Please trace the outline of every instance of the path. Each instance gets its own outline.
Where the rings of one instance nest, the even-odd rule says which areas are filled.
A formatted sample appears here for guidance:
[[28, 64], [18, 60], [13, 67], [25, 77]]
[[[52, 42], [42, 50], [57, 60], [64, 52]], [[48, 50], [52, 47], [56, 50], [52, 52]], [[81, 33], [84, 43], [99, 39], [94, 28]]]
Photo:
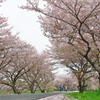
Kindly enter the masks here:
[[62, 92], [58, 92], [46, 93], [32, 94], [23, 94], [9, 95], [0, 95], [0, 100], [38, 100], [42, 98], [44, 98], [55, 95], [64, 94], [65, 93], [69, 93], [70, 91], [67, 92], [63, 91]]

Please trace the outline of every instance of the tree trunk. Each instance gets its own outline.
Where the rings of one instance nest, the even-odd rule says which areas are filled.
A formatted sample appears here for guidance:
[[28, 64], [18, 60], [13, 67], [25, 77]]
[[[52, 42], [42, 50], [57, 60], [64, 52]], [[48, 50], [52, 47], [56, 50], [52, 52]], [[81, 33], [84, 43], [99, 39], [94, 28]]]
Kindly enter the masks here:
[[21, 94], [16, 88], [15, 86], [12, 86], [12, 91], [13, 89], [14, 94]]
[[82, 81], [79, 81], [79, 84], [78, 89], [80, 93], [83, 93], [84, 92], [86, 87], [84, 81], [82, 85]]
[[100, 73], [98, 73], [99, 77], [98, 75], [99, 85], [99, 91], [100, 89]]
[[38, 82], [36, 82], [38, 87], [40, 88], [38, 89], [42, 92], [40, 93], [45, 93], [45, 89], [41, 89], [41, 88]]
[[45, 92], [44, 88], [42, 91], [41, 89], [41, 93], [45, 93]]
[[30, 87], [30, 91], [33, 95], [34, 94], [36, 90], [35, 91], [34, 86], [32, 86]]
[[33, 92], [34, 94], [33, 87], [30, 87], [30, 91], [33, 95]]
[[39, 88], [41, 92], [41, 93], [45, 93], [45, 90], [43, 89], [41, 89], [40, 85]]
[[35, 93], [37, 89], [37, 86], [35, 84], [31, 84], [29, 87], [31, 93]]

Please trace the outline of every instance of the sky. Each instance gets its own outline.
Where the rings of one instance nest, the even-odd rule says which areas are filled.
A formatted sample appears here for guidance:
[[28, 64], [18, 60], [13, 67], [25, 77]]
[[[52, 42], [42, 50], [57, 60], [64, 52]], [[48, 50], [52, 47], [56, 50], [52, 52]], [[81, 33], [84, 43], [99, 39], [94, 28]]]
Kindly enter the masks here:
[[8, 23], [10, 27], [13, 27], [12, 32], [14, 34], [19, 33], [20, 38], [28, 43], [31, 44], [36, 47], [36, 49], [40, 52], [46, 48], [46, 45], [50, 45], [49, 40], [48, 42], [48, 38], [43, 35], [43, 31], [41, 31], [40, 25], [38, 21], [39, 21], [37, 16], [38, 16], [36, 12], [32, 11], [23, 10], [19, 8], [21, 6], [26, 4], [25, 0], [6, 0], [6, 2], [2, 3], [2, 7], [0, 7], [0, 15], [1, 13], [4, 17], [8, 18]]
[[[12, 30], [12, 32], [13, 34], [20, 33], [19, 36], [21, 39], [22, 40], [23, 40], [32, 45], [35, 46], [35, 47], [38, 51], [39, 52], [41, 53], [44, 49], [45, 51], [46, 45], [50, 45], [49, 40], [48, 42], [48, 38], [43, 35], [43, 31], [41, 31], [40, 25], [38, 21], [39, 21], [37, 16], [38, 16], [36, 12], [32, 11], [23, 10], [19, 8], [21, 6], [26, 4], [25, 0], [6, 0], [6, 2], [2, 3], [2, 7], [0, 7], [0, 14], [2, 14], [2, 16], [8, 18], [8, 21], [9, 27], [13, 27]], [[59, 68], [58, 70], [59, 74], [65, 73], [64, 72], [63, 68]]]

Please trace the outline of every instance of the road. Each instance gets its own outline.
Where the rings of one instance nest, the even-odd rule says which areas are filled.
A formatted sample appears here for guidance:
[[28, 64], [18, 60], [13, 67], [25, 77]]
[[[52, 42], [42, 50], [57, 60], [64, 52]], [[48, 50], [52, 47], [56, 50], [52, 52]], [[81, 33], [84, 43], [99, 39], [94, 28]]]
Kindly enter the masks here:
[[38, 100], [42, 98], [44, 98], [50, 96], [57, 95], [65, 93], [69, 93], [71, 91], [65, 92], [67, 91], [61, 91], [63, 92], [58, 92], [46, 93], [32, 94], [23, 94], [9, 95], [0, 95], [0, 100]]

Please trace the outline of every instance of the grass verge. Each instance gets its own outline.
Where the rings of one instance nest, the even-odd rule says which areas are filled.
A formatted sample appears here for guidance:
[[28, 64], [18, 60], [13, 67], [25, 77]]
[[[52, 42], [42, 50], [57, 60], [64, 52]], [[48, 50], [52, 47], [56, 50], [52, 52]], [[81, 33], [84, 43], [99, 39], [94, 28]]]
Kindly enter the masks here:
[[100, 91], [98, 90], [96, 91], [87, 91], [83, 93], [76, 93], [78, 92], [74, 93], [69, 93], [65, 95], [73, 97], [79, 100], [100, 100]]
[[[0, 95], [6, 95], [15, 94], [13, 92], [9, 92], [5, 91], [5, 93], [3, 90], [3, 93], [0, 89]], [[33, 94], [29, 91], [25, 92], [20, 93], [22, 94]], [[47, 92], [44, 93], [55, 92], [59, 92], [57, 91], [49, 91]], [[35, 94], [39, 93], [43, 93], [40, 91], [36, 91]]]

